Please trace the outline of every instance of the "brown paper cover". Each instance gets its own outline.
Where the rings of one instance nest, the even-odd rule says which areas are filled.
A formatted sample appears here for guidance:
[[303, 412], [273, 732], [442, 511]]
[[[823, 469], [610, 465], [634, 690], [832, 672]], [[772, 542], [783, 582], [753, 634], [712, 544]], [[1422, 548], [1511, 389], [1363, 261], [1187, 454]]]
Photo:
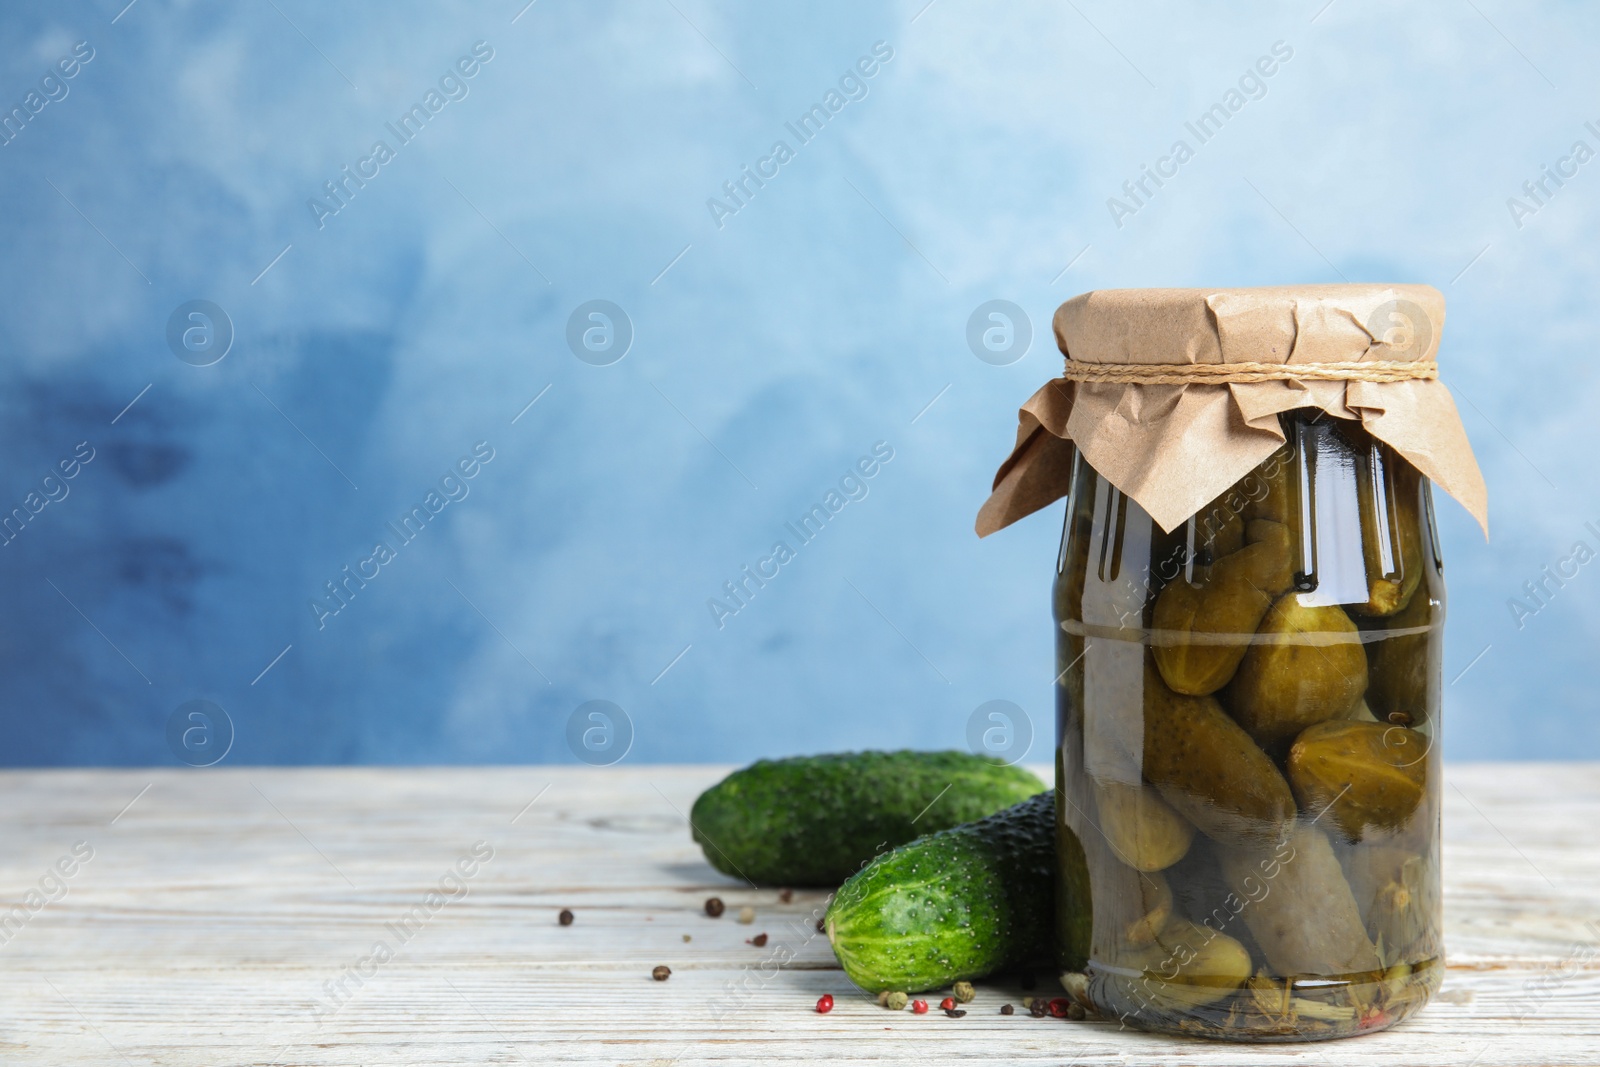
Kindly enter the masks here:
[[[1073, 446], [1100, 475], [1143, 507], [1168, 532], [1237, 482], [1284, 443], [1278, 413], [1313, 406], [1339, 418], [1358, 420], [1464, 506], [1487, 532], [1487, 490], [1450, 393], [1437, 378], [1386, 382], [1312, 380], [1167, 385], [1087, 383], [1057, 377], [1022, 405], [1016, 442], [977, 518], [977, 533], [985, 537], [1067, 494]], [[1262, 288], [1103, 290], [1082, 294], [1061, 305], [1053, 319], [1058, 346], [1071, 360], [1096, 364], [1295, 363], [1435, 360], [1444, 320], [1444, 297], [1426, 285], [1337, 284]]]

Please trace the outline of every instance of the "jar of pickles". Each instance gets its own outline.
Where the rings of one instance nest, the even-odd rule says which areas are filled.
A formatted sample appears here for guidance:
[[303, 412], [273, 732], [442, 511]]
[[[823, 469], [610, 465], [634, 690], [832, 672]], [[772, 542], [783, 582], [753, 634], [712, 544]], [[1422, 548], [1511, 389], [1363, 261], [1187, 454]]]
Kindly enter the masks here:
[[1483, 486], [1434, 362], [1443, 301], [1428, 287], [1335, 286], [1263, 290], [1156, 290], [1085, 294], [1064, 306], [1055, 319], [1068, 370], [1023, 409], [1023, 433], [979, 524], [994, 529], [1063, 494], [1068, 502], [1054, 585], [1057, 708], [1058, 948], [1067, 981], [1106, 1016], [1152, 1031], [1249, 1041], [1329, 1039], [1382, 1029], [1420, 1008], [1440, 984], [1442, 961], [1439, 851], [1441, 662], [1445, 594], [1430, 484], [1452, 489], [1481, 519]]

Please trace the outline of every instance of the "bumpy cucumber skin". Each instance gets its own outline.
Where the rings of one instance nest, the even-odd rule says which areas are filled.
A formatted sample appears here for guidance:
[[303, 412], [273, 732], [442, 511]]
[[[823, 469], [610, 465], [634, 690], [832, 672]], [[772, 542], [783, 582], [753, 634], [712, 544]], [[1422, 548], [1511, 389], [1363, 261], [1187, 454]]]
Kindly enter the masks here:
[[871, 751], [759, 761], [730, 775], [698, 798], [690, 815], [693, 836], [715, 869], [758, 885], [836, 887], [881, 852], [923, 836], [989, 815], [1027, 798], [1044, 787], [1036, 776], [1021, 768], [999, 765], [965, 752]]
[[995, 815], [917, 840], [878, 859], [842, 886], [825, 915], [824, 928], [847, 976], [864, 990], [915, 992], [941, 988], [957, 980], [983, 977], [1006, 967], [1051, 957], [1056, 846], [1055, 793], [1045, 792]]

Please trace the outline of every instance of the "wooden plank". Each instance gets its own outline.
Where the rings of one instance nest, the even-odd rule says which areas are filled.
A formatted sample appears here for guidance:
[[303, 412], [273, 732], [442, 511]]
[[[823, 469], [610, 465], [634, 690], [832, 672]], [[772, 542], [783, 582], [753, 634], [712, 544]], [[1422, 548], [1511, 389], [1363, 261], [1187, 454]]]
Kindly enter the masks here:
[[[1022, 989], [982, 984], [966, 1019], [888, 1013], [847, 983], [812, 925], [826, 894], [799, 891], [790, 904], [714, 873], [689, 839], [685, 812], [725, 767], [22, 771], [0, 772], [0, 899], [18, 901], [32, 888], [37, 903], [0, 936], [0, 1064], [259, 1065], [569, 1063], [602, 1064], [890, 1063], [1277, 1063], [1600, 1064], [1600, 853], [1589, 840], [1600, 820], [1600, 765], [1494, 765], [1448, 767], [1444, 851], [1448, 971], [1442, 996], [1409, 1023], [1388, 1033], [1326, 1045], [1240, 1047], [1119, 1032], [1114, 1025], [999, 1016], [999, 1004], [1021, 998]], [[49, 873], [78, 841], [93, 854], [67, 877]], [[700, 906], [714, 892], [730, 905], [722, 919], [706, 918]], [[838, 998], [830, 1016], [811, 1010], [821, 992]], [[732, 918], [746, 904], [758, 912], [748, 927]], [[670, 981], [649, 979], [657, 963], [673, 967]], [[772, 939], [763, 950], [746, 943], [758, 931]], [[564, 906], [576, 913], [570, 928], [555, 921]]]

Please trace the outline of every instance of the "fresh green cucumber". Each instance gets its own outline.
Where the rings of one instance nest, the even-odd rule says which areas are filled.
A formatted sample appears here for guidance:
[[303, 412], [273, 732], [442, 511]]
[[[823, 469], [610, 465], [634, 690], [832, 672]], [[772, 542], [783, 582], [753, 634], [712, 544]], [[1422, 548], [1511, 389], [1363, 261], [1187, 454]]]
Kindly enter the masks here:
[[825, 913], [824, 928], [847, 976], [864, 990], [916, 992], [944, 987], [957, 980], [982, 977], [1014, 965], [1051, 961], [1057, 848], [1054, 794], [1046, 792], [984, 819], [918, 839], [879, 858], [843, 885]]
[[992, 814], [1044, 788], [1033, 773], [962, 752], [869, 751], [757, 762], [730, 775], [698, 798], [690, 814], [692, 834], [715, 869], [757, 885], [798, 886], [837, 886], [882, 852], [918, 837]]

